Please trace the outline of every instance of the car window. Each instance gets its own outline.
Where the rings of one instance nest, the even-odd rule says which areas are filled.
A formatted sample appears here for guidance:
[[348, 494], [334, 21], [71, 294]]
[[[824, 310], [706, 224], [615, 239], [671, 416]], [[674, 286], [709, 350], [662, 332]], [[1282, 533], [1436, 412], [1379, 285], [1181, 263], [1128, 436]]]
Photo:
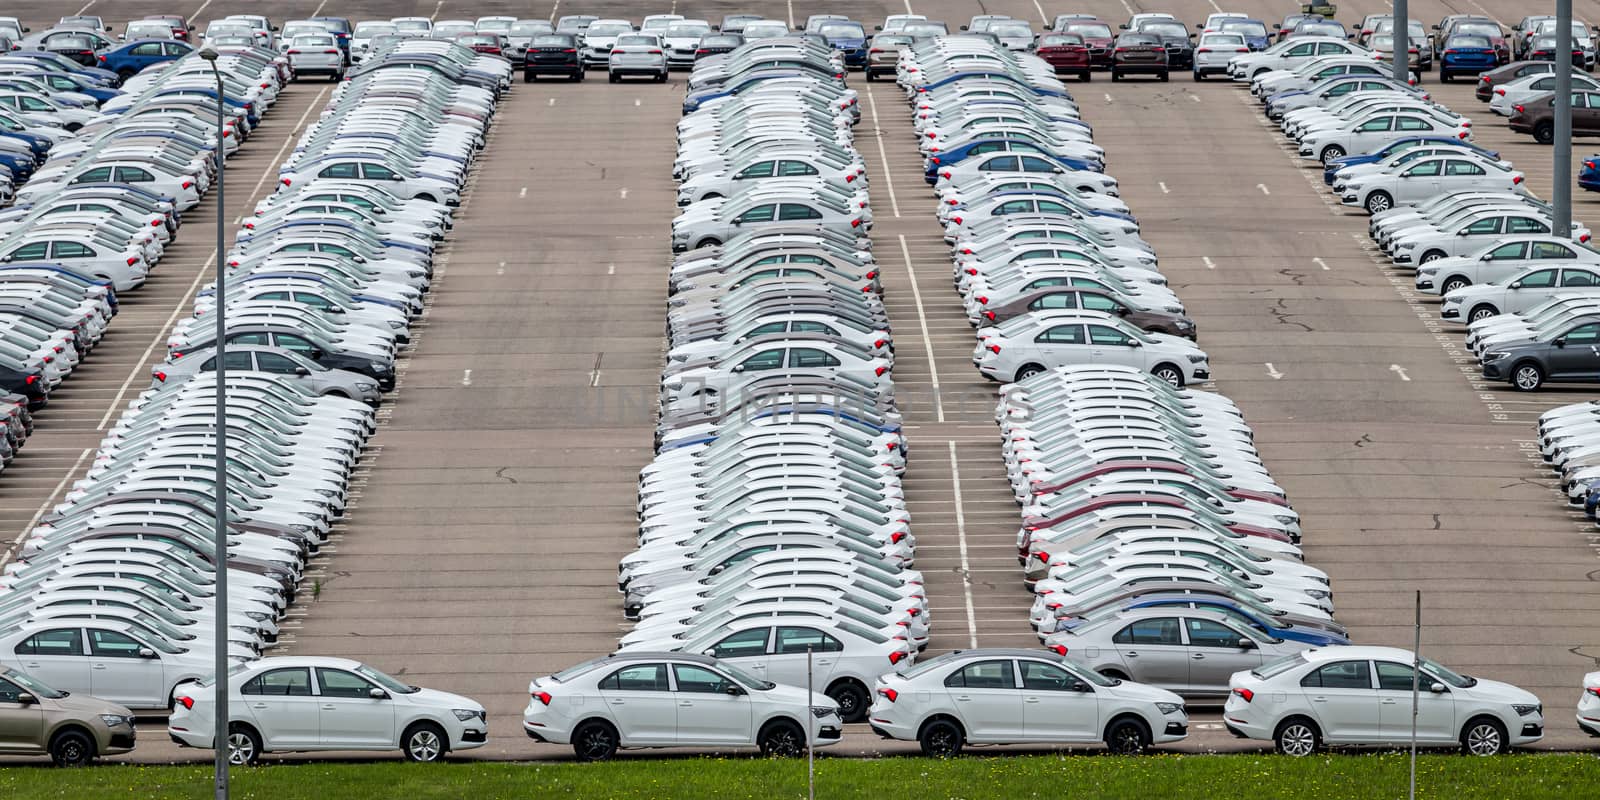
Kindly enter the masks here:
[[162, 54], [161, 44], [155, 42], [149, 42], [136, 45], [130, 50], [130, 55], [141, 56], [158, 56]]
[[778, 175], [783, 176], [798, 176], [815, 175], [819, 173], [811, 164], [802, 161], [787, 160], [780, 162]]
[[329, 697], [368, 698], [372, 688], [377, 688], [374, 684], [352, 673], [338, 669], [318, 667], [316, 671], [320, 696]]
[[733, 633], [711, 647], [711, 656], [718, 658], [730, 658], [766, 654], [770, 629], [766, 627], [761, 627]]
[[1465, 230], [1468, 235], [1481, 235], [1498, 233], [1503, 218], [1497, 217], [1493, 217], [1480, 220], [1468, 226]]
[[1394, 119], [1388, 117], [1381, 117], [1383, 118], [1374, 119], [1362, 124], [1357, 130], [1362, 132], [1389, 131]]
[[328, 166], [319, 173], [319, 177], [334, 178], [352, 179], [357, 177], [357, 165], [353, 163], [341, 163]]
[[93, 168], [86, 171], [74, 179], [73, 183], [105, 182], [111, 180], [112, 170], [111, 166]]
[[736, 220], [742, 223], [761, 222], [767, 222], [772, 221], [778, 207], [774, 204], [768, 204], [754, 207], [748, 210]]
[[[1301, 679], [1301, 686], [1313, 688], [1370, 689], [1371, 685], [1369, 662], [1364, 660], [1353, 660], [1328, 663], [1310, 672]], [[1407, 681], [1409, 689], [1409, 675]]]
[[1527, 248], [1527, 242], [1515, 242], [1499, 246], [1487, 253], [1489, 260], [1515, 260], [1523, 258]]
[[1009, 689], [1015, 688], [1015, 683], [1012, 662], [1008, 659], [977, 662], [966, 666], [947, 677], [944, 682], [946, 687], [973, 688]]
[[1078, 684], [1083, 682], [1063, 668], [1051, 664], [1024, 659], [1019, 661], [1024, 689], [1038, 691], [1071, 691]]
[[19, 695], [24, 691], [15, 684], [0, 677], [0, 703], [17, 703]]
[[125, 634], [113, 631], [92, 628], [88, 630], [91, 655], [114, 658], [139, 658], [139, 651], [143, 645]]
[[1103, 295], [1091, 294], [1081, 294], [1080, 298], [1081, 306], [1085, 309], [1112, 313], [1122, 308], [1121, 304]]
[[80, 656], [84, 654], [81, 632], [78, 628], [44, 630], [24, 640], [16, 646], [15, 651], [18, 655]]
[[1531, 245], [1531, 257], [1535, 259], [1569, 259], [1577, 257], [1575, 252], [1564, 245], [1554, 242], [1535, 241]]
[[1313, 53], [1315, 47], [1315, 43], [1304, 43], [1291, 48], [1285, 55], [1289, 57], [1296, 57], [1307, 56]]
[[790, 367], [803, 368], [811, 368], [834, 367], [840, 366], [840, 361], [830, 354], [824, 351], [812, 348], [795, 348], [790, 351], [789, 360]]
[[[1392, 662], [1378, 661], [1375, 666], [1380, 690], [1389, 691], [1412, 691], [1414, 671], [1411, 666]], [[1425, 691], [1428, 685], [1424, 683], [1421, 687]]]
[[1028, 305], [1029, 310], [1056, 309], [1073, 309], [1078, 307], [1078, 301], [1074, 292], [1053, 292], [1038, 298]]
[[127, 183], [150, 182], [154, 180], [154, 176], [146, 170], [141, 168], [124, 166], [116, 168], [116, 181]]
[[1563, 337], [1568, 345], [1575, 345], [1579, 344], [1590, 345], [1600, 341], [1600, 323], [1593, 323], [1575, 327]]
[[799, 320], [792, 323], [789, 330], [793, 332], [799, 332], [824, 333], [832, 335], [837, 335], [837, 331], [831, 327], [823, 323], [812, 321]]
[[1155, 618], [1136, 621], [1126, 626], [1113, 637], [1113, 642], [1119, 644], [1162, 645], [1182, 645], [1178, 618]]
[[1529, 273], [1518, 281], [1523, 288], [1544, 288], [1554, 286], [1557, 272], [1553, 269], [1543, 269]]
[[1600, 285], [1600, 276], [1588, 270], [1568, 269], [1561, 273], [1561, 287], [1590, 287]]
[[625, 691], [669, 691], [665, 663], [631, 665], [617, 670], [606, 677], [599, 683], [598, 688], [602, 690]]
[[1549, 227], [1541, 221], [1533, 218], [1513, 217], [1507, 220], [1506, 234], [1541, 234], [1550, 232]]
[[1096, 345], [1119, 346], [1126, 346], [1132, 341], [1126, 334], [1113, 328], [1100, 325], [1088, 325], [1091, 342]]
[[1443, 163], [1440, 161], [1426, 161], [1414, 165], [1402, 173], [1406, 176], [1417, 177], [1436, 176], [1440, 174], [1440, 169]]
[[[248, 371], [254, 368], [251, 362], [250, 352], [230, 351], [225, 356], [226, 369], [230, 371], [244, 370]], [[200, 367], [200, 372], [215, 371], [215, 357], [207, 359]]]
[[40, 242], [28, 244], [10, 252], [7, 257], [11, 260], [19, 260], [30, 261], [43, 260], [47, 257], [48, 243]]
[[783, 365], [784, 349], [774, 349], [758, 353], [748, 358], [739, 366], [746, 371], [775, 369]]
[[674, 663], [672, 666], [678, 692], [716, 694], [723, 694], [731, 684], [729, 679], [709, 669], [697, 665]]
[[1185, 618], [1190, 644], [1194, 646], [1227, 648], [1237, 650], [1241, 637], [1240, 633], [1220, 623], [1211, 620], [1192, 618]]
[[821, 631], [807, 627], [778, 627], [777, 632], [777, 640], [774, 652], [778, 654], [803, 654], [809, 651], [815, 653], [843, 651], [843, 645], [838, 639]]
[[365, 179], [374, 180], [388, 180], [397, 177], [395, 173], [388, 168], [381, 165], [373, 164], [361, 164], [362, 175]]
[[281, 374], [294, 374], [301, 366], [283, 354], [268, 352], [257, 352], [256, 357], [257, 368], [263, 371]]
[[1035, 339], [1037, 343], [1079, 345], [1084, 344], [1084, 333], [1081, 325], [1063, 325], [1050, 328], [1038, 335]]
[[816, 219], [821, 219], [823, 215], [815, 209], [805, 205], [785, 203], [779, 207], [778, 219], [786, 221]]
[[775, 173], [775, 168], [776, 162], [772, 161], [764, 161], [750, 166], [739, 173], [737, 177], [742, 178], [763, 178], [772, 177]]
[[95, 256], [96, 252], [83, 244], [75, 242], [54, 242], [53, 247], [52, 258], [60, 259], [65, 258], [86, 258]]
[[1447, 162], [1446, 175], [1471, 176], [1481, 176], [1486, 175], [1486, 171], [1480, 165], [1465, 161], [1452, 160]]
[[240, 687], [240, 693], [248, 695], [311, 696], [309, 668], [302, 667], [271, 670], [253, 678]]
[[1407, 131], [1425, 131], [1432, 130], [1432, 126], [1425, 121], [1414, 117], [1401, 117], [1397, 119], [1396, 130]]

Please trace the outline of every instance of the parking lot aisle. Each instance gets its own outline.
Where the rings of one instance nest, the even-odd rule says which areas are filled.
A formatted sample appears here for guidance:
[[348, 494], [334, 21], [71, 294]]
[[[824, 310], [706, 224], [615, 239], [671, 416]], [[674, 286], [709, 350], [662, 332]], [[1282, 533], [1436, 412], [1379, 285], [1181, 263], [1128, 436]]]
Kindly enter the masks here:
[[929, 653], [967, 647], [1037, 646], [1038, 641], [1026, 619], [1031, 595], [1022, 587], [1015, 544], [1020, 517], [1006, 481], [993, 418], [995, 391], [972, 367], [973, 332], [951, 283], [950, 254], [934, 215], [934, 198], [922, 178], [922, 166], [903, 93], [894, 83], [868, 83], [859, 77], [852, 81], [866, 107], [855, 139], [871, 175], [874, 210], [873, 246], [883, 273], [885, 301], [896, 336], [896, 392], [905, 418], [910, 458], [904, 484], [933, 623]]
[[[104, 429], [135, 395], [149, 386], [149, 365], [166, 357], [166, 336], [174, 321], [190, 311], [194, 291], [215, 278], [215, 234], [216, 200], [214, 192], [183, 217], [185, 222], [142, 288], [119, 294], [120, 308], [97, 347], [52, 395], [50, 406], [36, 413], [36, 431], [0, 477], [0, 529], [5, 537], [0, 547], [0, 564], [8, 557], [7, 551], [78, 476], [102, 438]], [[226, 164], [228, 185], [227, 222], [251, 211], [258, 200], [274, 189], [276, 173], [290, 142], [327, 98], [327, 87], [298, 85], [288, 88], [240, 150]]]
[[634, 545], [637, 470], [649, 460], [662, 345], [667, 228], [674, 206], [669, 166], [681, 92], [664, 87], [518, 83], [500, 110], [442, 257], [422, 332], [411, 348], [390, 417], [373, 441], [379, 449], [344, 532], [310, 572], [304, 619], [285, 651], [364, 658], [423, 684], [460, 692], [485, 703], [491, 722], [490, 750], [528, 747], [519, 724], [528, 679], [613, 650], [624, 621], [615, 585], [617, 560]]
[[[1084, 109], [1164, 268], [1198, 324], [1201, 345], [1210, 353], [1219, 388], [1238, 402], [1255, 431], [1260, 453], [1303, 517], [1305, 558], [1332, 575], [1340, 618], [1358, 642], [1410, 646], [1413, 590], [1424, 591], [1424, 653], [1473, 674], [1506, 680], [1539, 693], [1549, 708], [1566, 708], [1592, 658], [1576, 653], [1593, 643], [1594, 559], [1572, 515], [1561, 509], [1545, 470], [1531, 465], [1518, 446], [1530, 433], [1523, 424], [1499, 420], [1442, 345], [1459, 338], [1430, 333], [1385, 273], [1363, 250], [1365, 216], [1327, 206], [1317, 188], [1321, 175], [1286, 154], [1239, 87], [1217, 83], [1191, 87], [1132, 82], [1104, 87], [1113, 100]], [[1580, 742], [1569, 715], [1551, 714], [1547, 746], [1573, 746]], [[1177, 92], [1195, 92], [1204, 102], [1178, 102]]]

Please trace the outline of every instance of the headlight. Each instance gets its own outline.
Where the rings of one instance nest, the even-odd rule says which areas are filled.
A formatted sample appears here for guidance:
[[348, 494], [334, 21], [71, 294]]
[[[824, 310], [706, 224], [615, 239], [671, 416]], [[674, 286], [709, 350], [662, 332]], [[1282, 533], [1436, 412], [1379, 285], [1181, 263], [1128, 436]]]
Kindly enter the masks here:
[[1527, 716], [1535, 714], [1542, 714], [1542, 704], [1515, 704], [1512, 707], [1519, 716]]
[[1483, 361], [1486, 362], [1498, 361], [1508, 357], [1509, 353], [1502, 351], [1498, 351], [1483, 354]]
[[1207, 357], [1204, 355], [1194, 355], [1192, 354], [1187, 356], [1188, 361], [1195, 364], [1204, 363]]
[[323, 488], [315, 490], [320, 496], [331, 498], [337, 496], [337, 492], [335, 490]]
[[383, 373], [390, 371], [388, 365], [380, 362], [370, 362], [368, 366], [376, 372]]
[[1348, 191], [1356, 191], [1361, 189], [1363, 187], [1359, 184], [1347, 184], [1344, 188]]
[[117, 727], [126, 724], [132, 725], [133, 717], [113, 714], [102, 714], [98, 716], [107, 727]]
[[358, 391], [367, 392], [374, 391], [377, 387], [377, 385], [369, 382], [360, 382], [355, 385]]
[[1408, 250], [1416, 248], [1416, 242], [1404, 242], [1395, 244], [1395, 249], [1400, 250]]
[[1294, 517], [1286, 515], [1274, 515], [1274, 520], [1280, 524], [1288, 525], [1296, 523], [1297, 519]]
[[271, 616], [265, 613], [257, 611], [244, 612], [244, 614], [248, 618], [258, 622], [270, 620]]
[[452, 709], [452, 712], [459, 721], [465, 722], [477, 719], [484, 719], [486, 715], [483, 711], [468, 709]]
[[1152, 266], [1157, 263], [1155, 258], [1149, 258], [1141, 257], [1136, 260], [1141, 266]]
[[1331, 592], [1317, 589], [1310, 589], [1305, 592], [1308, 596], [1319, 599], [1325, 599], [1331, 597]]
[[1158, 711], [1164, 715], [1170, 715], [1183, 713], [1185, 706], [1181, 703], [1167, 703], [1159, 702], [1155, 704]]
[[823, 719], [836, 714], [836, 708], [825, 706], [811, 706], [810, 709], [814, 717], [819, 719]]

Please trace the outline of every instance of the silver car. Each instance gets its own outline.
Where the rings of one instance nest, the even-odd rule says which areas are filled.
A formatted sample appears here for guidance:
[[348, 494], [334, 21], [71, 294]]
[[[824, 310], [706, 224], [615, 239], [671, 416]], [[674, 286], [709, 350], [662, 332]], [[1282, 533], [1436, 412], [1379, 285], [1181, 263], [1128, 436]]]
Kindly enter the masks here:
[[[327, 368], [287, 349], [273, 347], [231, 345], [225, 357], [226, 371], [230, 376], [238, 372], [260, 372], [297, 377], [297, 382], [309, 391], [319, 396], [347, 397], [375, 406], [382, 400], [378, 382], [369, 376], [354, 372]], [[157, 364], [152, 369], [152, 388], [186, 381], [200, 373], [215, 371], [215, 350], [210, 348], [188, 353], [173, 362]]]
[[665, 82], [668, 78], [668, 61], [661, 38], [653, 34], [625, 34], [617, 37], [609, 55], [608, 66], [609, 82], [618, 84], [622, 77], [630, 75], [647, 75], [659, 82]]

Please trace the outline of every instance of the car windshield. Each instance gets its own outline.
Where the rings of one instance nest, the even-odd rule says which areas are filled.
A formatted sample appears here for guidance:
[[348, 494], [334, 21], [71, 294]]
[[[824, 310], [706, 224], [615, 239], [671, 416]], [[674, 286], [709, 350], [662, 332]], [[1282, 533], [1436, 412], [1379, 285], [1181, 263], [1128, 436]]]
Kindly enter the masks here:
[[418, 687], [408, 685], [368, 665], [363, 664], [355, 668], [356, 673], [373, 681], [389, 691], [400, 694], [410, 694], [419, 691]]
[[254, 38], [249, 36], [221, 36], [217, 37], [211, 37], [212, 44], [216, 46], [241, 46], [254, 44]]
[[1089, 37], [1096, 37], [1107, 38], [1112, 36], [1111, 28], [1107, 25], [1099, 23], [1074, 23], [1067, 26], [1067, 31]]
[[413, 32], [426, 31], [430, 29], [430, 23], [425, 20], [403, 20], [395, 23], [396, 29], [402, 31], [409, 31]]
[[589, 27], [585, 34], [588, 37], [598, 37], [615, 36], [633, 31], [631, 26], [618, 23], [611, 23], [609, 24], [594, 24]]
[[1216, 34], [1207, 34], [1202, 37], [1201, 42], [1202, 45], [1229, 45], [1238, 46], [1244, 44], [1244, 37], [1240, 35]]
[[171, 38], [171, 28], [168, 24], [159, 22], [150, 23], [142, 22], [132, 22], [127, 25], [126, 34], [128, 38]]
[[1094, 670], [1084, 668], [1070, 661], [1064, 658], [1053, 659], [1056, 663], [1066, 669], [1081, 680], [1096, 686], [1107, 687], [1119, 685], [1123, 681], [1104, 676]]
[[325, 35], [304, 35], [293, 38], [293, 45], [297, 47], [330, 47], [334, 45], [335, 41], [331, 36]]
[[1080, 36], [1068, 34], [1054, 34], [1050, 35], [1041, 36], [1038, 42], [1039, 47], [1062, 46], [1083, 46], [1083, 40]]
[[1539, 36], [1534, 39], [1532, 45], [1535, 50], [1549, 49], [1554, 49], [1557, 42], [1556, 37], [1552, 36]]
[[609, 660], [610, 656], [600, 656], [580, 663], [553, 674], [550, 678], [559, 683], [565, 683], [578, 676], [589, 671], [598, 665]]
[[1223, 32], [1235, 33], [1249, 37], [1265, 37], [1267, 33], [1265, 25], [1259, 22], [1227, 22], [1220, 27]]
[[743, 37], [735, 35], [715, 35], [702, 37], [700, 44], [701, 47], [739, 47], [743, 42]]
[[553, 27], [547, 23], [541, 22], [525, 22], [512, 25], [509, 31], [509, 35], [514, 37], [525, 36], [532, 36], [541, 33], [548, 33], [553, 31]]
[[665, 31], [664, 36], [674, 38], [696, 38], [706, 35], [710, 30], [709, 25], [674, 25], [670, 27]]
[[616, 41], [616, 46], [658, 46], [658, 40], [653, 36], [632, 35], [619, 37]]
[[1188, 32], [1182, 24], [1170, 22], [1147, 22], [1139, 26], [1139, 32], [1152, 35], [1174, 37], [1187, 37]]
[[1014, 21], [997, 21], [987, 26], [986, 31], [1000, 37], [1032, 37], [1032, 29], [1026, 22]]
[[1139, 46], [1159, 44], [1159, 40], [1154, 36], [1141, 34], [1124, 34], [1118, 41], [1118, 45], [1123, 46], [1132, 45]]
[[1308, 662], [1303, 651], [1268, 662], [1256, 669], [1251, 671], [1251, 675], [1259, 679], [1265, 680], [1293, 669]]
[[1428, 658], [1419, 656], [1418, 659], [1425, 671], [1451, 686], [1458, 688], [1469, 688], [1478, 682], [1470, 677], [1459, 674]]
[[21, 688], [39, 697], [49, 699], [59, 699], [67, 696], [66, 692], [59, 691], [24, 673], [12, 670], [0, 671], [0, 676], [16, 684]]
[[718, 661], [715, 667], [726, 673], [740, 683], [750, 687], [762, 690], [768, 690], [776, 687], [775, 683], [763, 679], [727, 662]]
[[779, 22], [767, 22], [753, 22], [746, 25], [743, 32], [747, 38], [780, 37], [788, 35], [789, 31], [785, 23]]
[[1478, 48], [1483, 49], [1490, 48], [1491, 44], [1488, 38], [1480, 36], [1453, 36], [1447, 43], [1447, 48]]
[[69, 48], [92, 49], [93, 45], [92, 41], [86, 37], [78, 36], [59, 36], [51, 39], [49, 45], [56, 48]]
[[573, 47], [575, 43], [572, 38], [566, 35], [544, 35], [535, 37], [530, 40], [530, 47]]
[[482, 34], [464, 34], [457, 37], [457, 41], [465, 45], [493, 45], [498, 43], [498, 39], [495, 36]]
[[386, 34], [392, 34], [398, 29], [394, 24], [385, 22], [362, 22], [357, 24], [354, 30], [354, 35], [358, 37], [369, 37]]
[[913, 37], [902, 35], [884, 35], [880, 34], [873, 39], [874, 46], [885, 46], [908, 45], [913, 41]]
[[1343, 36], [1345, 32], [1341, 24], [1326, 22], [1313, 22], [1300, 25], [1295, 31], [1298, 33], [1310, 35]]
[[1490, 23], [1465, 23], [1457, 26], [1456, 32], [1460, 34], [1469, 34], [1495, 38], [1502, 36], [1502, 33], [1497, 25]]
[[856, 23], [830, 23], [823, 26], [819, 32], [825, 39], [860, 39], [866, 36], [863, 26]]

